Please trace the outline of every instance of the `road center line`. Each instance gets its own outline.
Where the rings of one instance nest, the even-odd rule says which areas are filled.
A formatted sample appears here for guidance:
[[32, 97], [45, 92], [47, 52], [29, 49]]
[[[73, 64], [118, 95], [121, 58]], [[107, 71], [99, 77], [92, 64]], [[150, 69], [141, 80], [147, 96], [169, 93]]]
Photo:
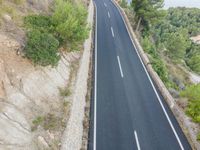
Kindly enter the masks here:
[[108, 11], [108, 16], [110, 19], [110, 13]]
[[137, 133], [138, 132], [134, 131], [135, 138], [138, 150], [141, 150], [138, 138]]
[[104, 6], [107, 7], [107, 5], [104, 1]]
[[117, 56], [119, 67], [121, 75], [122, 79], [123, 77], [123, 73], [121, 65], [119, 56]]
[[112, 26], [111, 28], [112, 36], [114, 37], [115, 36], [114, 33]]

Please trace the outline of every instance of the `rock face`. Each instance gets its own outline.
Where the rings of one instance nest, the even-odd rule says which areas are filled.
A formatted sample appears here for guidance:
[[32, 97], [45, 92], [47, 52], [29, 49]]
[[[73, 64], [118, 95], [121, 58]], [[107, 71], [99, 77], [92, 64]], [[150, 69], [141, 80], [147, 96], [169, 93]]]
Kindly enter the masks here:
[[[18, 55], [15, 50], [21, 46], [16, 41], [9, 38], [4, 35], [0, 34], [0, 128], [0, 149], [31, 150], [47, 148], [50, 143], [46, 139], [59, 140], [52, 135], [51, 131], [45, 131], [39, 128], [43, 128], [38, 125], [38, 131], [32, 131], [33, 120], [39, 116], [45, 115], [49, 113], [53, 113], [57, 115], [61, 112], [63, 104], [60, 93], [59, 89], [67, 86], [69, 82], [71, 67], [72, 62], [79, 60], [80, 54], [78, 53], [63, 54], [63, 55], [56, 68], [46, 67], [34, 67], [29, 60], [25, 59]], [[54, 132], [55, 136], [61, 133], [57, 131]], [[44, 144], [41, 146], [42, 142]]]

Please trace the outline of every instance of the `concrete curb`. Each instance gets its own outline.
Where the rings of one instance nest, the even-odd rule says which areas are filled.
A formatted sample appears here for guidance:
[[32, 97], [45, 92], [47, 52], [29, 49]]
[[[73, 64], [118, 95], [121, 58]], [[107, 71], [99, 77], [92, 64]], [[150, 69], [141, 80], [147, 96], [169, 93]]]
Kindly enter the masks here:
[[[84, 114], [86, 102], [87, 87], [87, 83], [89, 75], [89, 68], [91, 52], [92, 38], [92, 29], [89, 34], [89, 38], [84, 42], [84, 51], [80, 62], [80, 66], [78, 71], [77, 80], [75, 84], [74, 92], [73, 96], [72, 105], [70, 113], [70, 117], [65, 130], [63, 134], [61, 146], [61, 150], [80, 150], [82, 145], [83, 127]], [[93, 25], [94, 11], [94, 7], [93, 2], [94, 1], [90, 0], [90, 2], [88, 10], [88, 19], [87, 21], [89, 25]]]
[[197, 131], [194, 130], [196, 125], [190, 121], [190, 118], [185, 115], [183, 110], [176, 104], [173, 98], [164, 84], [158, 75], [153, 69], [149, 59], [145, 53], [138, 40], [135, 33], [134, 32], [127, 16], [123, 9], [120, 6], [115, 0], [112, 0], [113, 2], [119, 10], [125, 22], [128, 29], [128, 31], [132, 40], [133, 40], [134, 45], [140, 56], [149, 74], [158, 88], [160, 92], [164, 98], [168, 105], [171, 109], [178, 122], [187, 138], [189, 142], [193, 149], [200, 149], [200, 145], [197, 141], [195, 135]]

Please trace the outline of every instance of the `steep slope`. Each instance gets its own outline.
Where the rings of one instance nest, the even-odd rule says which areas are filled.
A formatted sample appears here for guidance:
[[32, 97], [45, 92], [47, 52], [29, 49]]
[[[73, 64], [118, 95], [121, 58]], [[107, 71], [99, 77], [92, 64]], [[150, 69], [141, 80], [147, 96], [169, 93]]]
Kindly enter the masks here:
[[60, 145], [61, 137], [67, 122], [71, 104], [71, 90], [76, 79], [76, 71], [78, 67], [80, 58], [82, 54], [82, 50], [79, 52], [69, 52], [71, 53], [64, 52], [61, 54], [61, 58], [57, 66], [53, 68], [49, 66], [47, 67], [35, 66], [27, 59], [23, 57], [23, 50], [25, 43], [25, 32], [23, 24], [23, 17], [30, 13], [43, 13], [48, 14], [54, 0], [0, 0], [0, 23], [1, 21], [0, 30], [0, 128], [0, 149], [4, 150], [7, 149], [23, 150], [48, 149], [59, 149]]

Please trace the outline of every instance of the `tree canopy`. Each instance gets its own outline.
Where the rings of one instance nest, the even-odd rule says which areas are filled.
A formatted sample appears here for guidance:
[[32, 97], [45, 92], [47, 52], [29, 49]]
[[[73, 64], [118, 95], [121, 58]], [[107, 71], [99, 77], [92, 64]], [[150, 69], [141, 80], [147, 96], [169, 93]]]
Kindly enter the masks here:
[[141, 23], [142, 22], [144, 26], [149, 26], [147, 25], [155, 24], [155, 23], [160, 21], [165, 15], [165, 11], [161, 9], [163, 6], [163, 2], [165, 1], [161, 0], [133, 0], [131, 5], [133, 8], [138, 18], [141, 19]]
[[87, 16], [87, 10], [82, 5], [78, 4], [76, 4], [76, 5], [70, 2], [66, 2], [63, 0], [57, 0], [56, 3], [55, 11], [52, 16], [52, 18], [53, 26], [55, 27], [56, 35], [60, 40], [61, 43], [66, 43], [68, 47], [72, 47], [72, 48], [81, 42], [86, 38], [88, 34], [87, 21], [86, 22]]

